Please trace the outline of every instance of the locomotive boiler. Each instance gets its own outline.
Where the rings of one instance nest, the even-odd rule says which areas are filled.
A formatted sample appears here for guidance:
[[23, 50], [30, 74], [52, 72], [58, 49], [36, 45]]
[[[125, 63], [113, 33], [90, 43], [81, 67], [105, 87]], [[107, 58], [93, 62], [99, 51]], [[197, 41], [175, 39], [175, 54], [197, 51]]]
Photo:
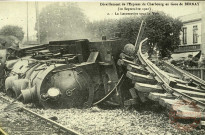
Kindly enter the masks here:
[[14, 98], [17, 98], [24, 103], [32, 103], [48, 108], [70, 108], [75, 107], [80, 108], [85, 107], [89, 107], [94, 104], [100, 103], [102, 101], [106, 101], [106, 104], [118, 105], [122, 105], [122, 92], [119, 86], [122, 79], [122, 74], [121, 70], [117, 65], [117, 61], [120, 54], [127, 42], [117, 38], [115, 39], [98, 41], [96, 42], [91, 42], [86, 39], [59, 41], [52, 41], [47, 44], [25, 48], [18, 50], [17, 54], [20, 58], [7, 61], [6, 66], [8, 76], [5, 79], [5, 88], [4, 92], [8, 95]]

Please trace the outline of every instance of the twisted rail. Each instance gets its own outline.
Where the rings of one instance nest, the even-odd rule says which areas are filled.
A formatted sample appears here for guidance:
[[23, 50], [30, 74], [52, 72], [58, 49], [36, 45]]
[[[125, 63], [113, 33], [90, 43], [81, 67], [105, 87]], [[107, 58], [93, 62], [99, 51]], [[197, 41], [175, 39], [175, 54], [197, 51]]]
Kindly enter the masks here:
[[[196, 103], [196, 105], [202, 109], [203, 111], [205, 108], [205, 103], [201, 102], [202, 101], [197, 100], [190, 96], [177, 90], [177, 89], [170, 86], [170, 83], [174, 82], [174, 80], [172, 80], [172, 78], [162, 72], [162, 70], [160, 69], [147, 58], [142, 54], [142, 46], [147, 40], [147, 38], [140, 42], [139, 49], [137, 53], [137, 55], [140, 61], [150, 73], [152, 73], [155, 79], [156, 79], [163, 89], [167, 91], [167, 92], [179, 97], [180, 97], [185, 100]], [[180, 73], [187, 76], [191, 77], [194, 80], [203, 85], [205, 84], [204, 82], [193, 75], [184, 71], [182, 72], [180, 69], [173, 66], [171, 66], [172, 68], [176, 70]]]

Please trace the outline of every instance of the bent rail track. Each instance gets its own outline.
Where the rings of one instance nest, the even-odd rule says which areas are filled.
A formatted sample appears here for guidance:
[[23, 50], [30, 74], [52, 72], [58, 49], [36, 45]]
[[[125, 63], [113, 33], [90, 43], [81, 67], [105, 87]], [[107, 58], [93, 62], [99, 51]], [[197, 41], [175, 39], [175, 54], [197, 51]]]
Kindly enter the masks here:
[[[43, 117], [43, 116], [36, 113], [24, 107], [22, 107], [17, 104], [13, 107], [10, 109], [8, 115], [12, 109], [15, 109], [11, 112], [18, 113], [23, 113], [20, 115], [26, 116], [30, 119], [28, 120], [26, 125], [18, 125], [15, 127], [10, 127], [9, 121], [6, 120], [8, 116], [10, 115], [6, 116], [5, 120], [3, 119], [1, 119], [0, 124], [0, 128], [6, 132], [2, 134], [6, 134], [7, 132], [6, 129], [12, 128], [10, 134], [33, 134], [31, 135], [40, 134], [51, 134], [70, 135], [79, 135], [81, 134], [73, 130], [65, 127], [62, 125], [48, 118]], [[11, 103], [10, 100], [9, 100], [1, 95], [0, 98], [0, 100], [4, 103], [9, 104]], [[33, 124], [38, 127], [37, 131], [36, 128], [33, 129], [28, 126], [34, 125]], [[26, 120], [23, 117], [18, 120]]]
[[121, 55], [121, 59], [119, 59], [118, 64], [121, 65], [126, 66], [127, 70], [126, 76], [134, 82], [134, 87], [129, 90], [132, 97], [133, 98], [129, 100], [129, 104], [126, 101], [124, 104], [130, 105], [132, 104], [136, 104], [138, 97], [142, 103], [148, 101], [146, 100], [151, 100], [157, 102], [164, 107], [165, 107], [172, 113], [169, 113], [171, 119], [178, 117], [186, 119], [195, 119], [198, 126], [205, 125], [205, 111], [204, 113], [205, 105], [205, 81], [179, 68], [174, 66], [166, 61], [159, 61], [154, 64], [143, 52], [142, 47], [145, 43], [147, 38], [140, 43], [138, 52], [136, 57], [131, 57], [125, 54]]

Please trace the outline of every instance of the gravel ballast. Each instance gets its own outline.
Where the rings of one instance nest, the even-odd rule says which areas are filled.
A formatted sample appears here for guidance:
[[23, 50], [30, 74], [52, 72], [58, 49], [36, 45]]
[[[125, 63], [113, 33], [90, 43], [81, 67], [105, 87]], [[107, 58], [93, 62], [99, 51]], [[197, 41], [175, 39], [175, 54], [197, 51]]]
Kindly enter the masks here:
[[[156, 135], [154, 134], [161, 135], [170, 135], [174, 134], [179, 135], [179, 134], [201, 135], [205, 134], [205, 129], [200, 129], [190, 128], [190, 131], [185, 131], [183, 128], [181, 129], [176, 128], [175, 125], [171, 124], [168, 116], [167, 115], [167, 110], [158, 106], [156, 107], [152, 104], [145, 107], [143, 105], [142, 109], [138, 109], [138, 111], [133, 109], [129, 110], [117, 109], [101, 109], [97, 107], [94, 107], [86, 109], [77, 109], [73, 108], [69, 109], [62, 109], [58, 110], [50, 109], [38, 109], [31, 105], [23, 105], [22, 103], [18, 103], [22, 106], [26, 107], [35, 112], [47, 118], [50, 118], [63, 125], [68, 128], [72, 129], [84, 135], [132, 135], [149, 134]], [[7, 112], [3, 112], [2, 108], [3, 109], [6, 105], [0, 102], [1, 106], [1, 114], [0, 123], [4, 118], [9, 119], [6, 117], [9, 114], [9, 118], [12, 123], [12, 118], [17, 118], [16, 116], [10, 116], [16, 112], [11, 113]], [[28, 117], [22, 116], [18, 116], [26, 119]], [[17, 114], [20, 115], [19, 114], [17, 110]], [[17, 120], [16, 124], [18, 122], [18, 118]], [[25, 132], [26, 134], [26, 129]]]
[[171, 124], [169, 119], [165, 111], [160, 112], [147, 111], [143, 111], [139, 112], [135, 110], [132, 111], [130, 110], [127, 111], [119, 109], [111, 110], [105, 110], [95, 107], [88, 109], [70, 109], [54, 110], [50, 109], [46, 110], [33, 110], [36, 111], [42, 115], [46, 117], [57, 117], [58, 119], [56, 121], [65, 126], [72, 129], [85, 135], [126, 135], [149, 134], [157, 134], [161, 135], [184, 134], [205, 134], [205, 129], [196, 130], [198, 129], [191, 129], [188, 131], [184, 131], [182, 127], [182, 129], [178, 129]]

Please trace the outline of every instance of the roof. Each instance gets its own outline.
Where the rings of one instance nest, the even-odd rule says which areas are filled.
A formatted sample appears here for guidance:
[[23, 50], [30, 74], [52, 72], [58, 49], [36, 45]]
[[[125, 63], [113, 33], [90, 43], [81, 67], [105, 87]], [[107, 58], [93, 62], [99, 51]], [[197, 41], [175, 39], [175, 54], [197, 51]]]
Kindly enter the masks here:
[[202, 16], [201, 17], [201, 13], [192, 13], [194, 14], [183, 15], [185, 16], [180, 16], [179, 18], [183, 23], [194, 22], [192, 21], [197, 21], [201, 20]]
[[192, 55], [194, 57], [200, 53], [200, 51], [196, 51], [194, 52], [186, 52], [182, 53], [172, 54], [171, 56], [173, 60], [180, 60], [187, 59], [189, 55]]

